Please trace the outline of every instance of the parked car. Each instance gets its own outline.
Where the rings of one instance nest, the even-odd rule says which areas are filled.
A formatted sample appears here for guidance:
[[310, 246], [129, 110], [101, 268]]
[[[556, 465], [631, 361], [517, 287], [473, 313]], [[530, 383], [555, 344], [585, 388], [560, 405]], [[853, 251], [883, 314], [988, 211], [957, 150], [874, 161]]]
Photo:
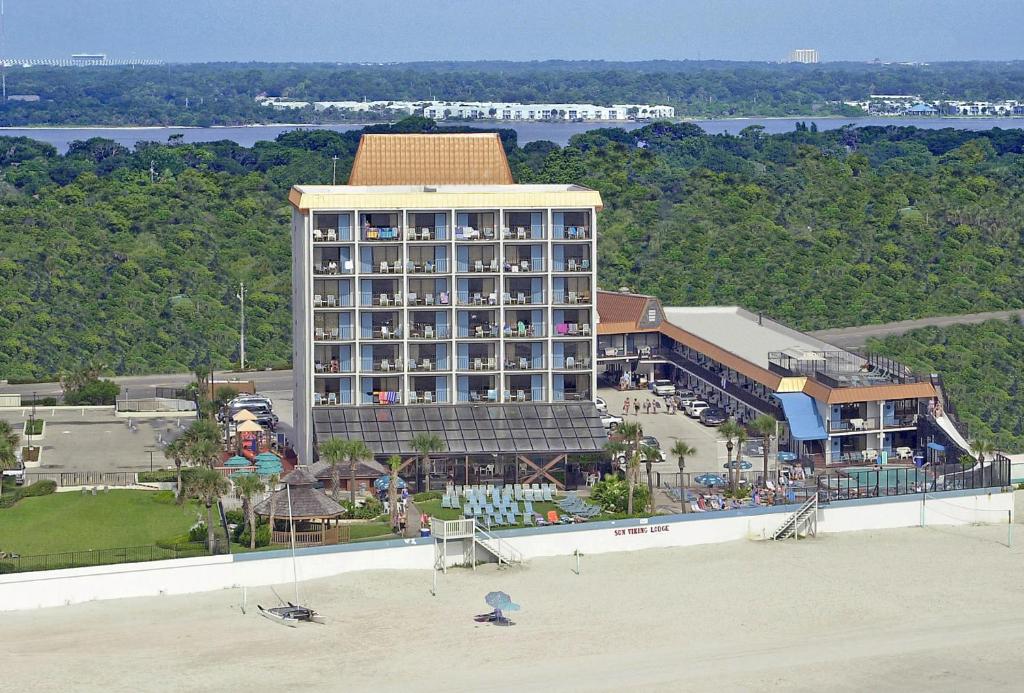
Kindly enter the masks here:
[[692, 400], [697, 399], [697, 395], [690, 389], [682, 386], [678, 384], [675, 389], [675, 393], [678, 399], [687, 399]]
[[261, 426], [270, 430], [275, 430], [277, 425], [279, 422], [279, 417], [273, 413], [267, 412], [257, 413], [255, 421]]
[[675, 393], [675, 385], [671, 380], [663, 379], [653, 380], [651, 385], [651, 389], [656, 395], [663, 396], [669, 396]]
[[262, 403], [269, 409], [273, 409], [273, 402], [269, 397], [258, 394], [242, 394], [237, 396], [226, 404], [229, 406], [233, 406], [244, 403]]
[[658, 439], [653, 436], [644, 436], [641, 440], [641, 445], [657, 450], [657, 454], [652, 461], [655, 462], [665, 462], [665, 457], [660, 445]]
[[710, 406], [702, 400], [694, 400], [685, 406], [684, 410], [687, 416], [694, 418], [699, 418], [701, 412]]
[[239, 402], [233, 405], [223, 407], [217, 414], [217, 421], [224, 422], [230, 420], [240, 411], [247, 410], [254, 414], [258, 419], [262, 416], [272, 416], [276, 423], [277, 417], [273, 415], [272, 408], [262, 401], [257, 400]]
[[614, 430], [623, 423], [622, 417], [605, 413], [601, 416], [601, 420], [604, 427], [609, 432]]
[[606, 401], [600, 397], [595, 397], [595, 400], [594, 400], [597, 411], [602, 414], [608, 414], [608, 409]]
[[724, 423], [729, 419], [728, 414], [725, 409], [718, 407], [707, 407], [700, 412], [699, 417], [700, 422], [706, 426], [718, 426]]

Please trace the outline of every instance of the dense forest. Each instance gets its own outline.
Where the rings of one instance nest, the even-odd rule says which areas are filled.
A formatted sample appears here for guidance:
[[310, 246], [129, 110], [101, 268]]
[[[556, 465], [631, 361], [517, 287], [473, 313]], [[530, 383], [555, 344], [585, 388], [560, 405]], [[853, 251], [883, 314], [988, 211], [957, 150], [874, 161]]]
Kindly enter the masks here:
[[917, 94], [929, 99], [1024, 99], [1024, 62], [996, 63], [973, 62], [920, 65], [833, 63], [812, 65], [714, 61], [658, 61], [627, 63], [592, 61], [416, 63], [386, 65], [229, 63], [123, 67], [34, 68], [10, 67], [7, 71], [7, 94], [38, 94], [39, 102], [8, 101], [0, 104], [0, 125], [225, 125], [264, 122], [335, 122], [343, 114], [308, 109], [280, 111], [258, 105], [254, 99], [262, 93], [302, 100], [483, 100], [531, 102], [658, 103], [676, 106], [678, 116], [748, 116], [859, 115], [840, 102], [865, 99], [871, 94]]
[[1024, 327], [1017, 321], [991, 321], [978, 325], [965, 325], [942, 328], [928, 328], [869, 342], [869, 351], [895, 357], [921, 372], [941, 372], [951, 397], [956, 405], [958, 414], [969, 426], [972, 438], [986, 438], [993, 441], [999, 449], [1014, 452], [1024, 451], [1024, 348]]
[[[578, 135], [564, 149], [545, 141], [518, 147], [514, 130], [500, 130], [517, 181], [579, 182], [601, 190], [606, 207], [599, 220], [599, 280], [605, 288], [627, 287], [659, 296], [668, 304], [736, 303], [806, 329], [1024, 306], [1024, 132], [1016, 130], [967, 131], [870, 128], [818, 132], [806, 127], [771, 137], [753, 126], [736, 135], [708, 135], [690, 124], [654, 124], [629, 132], [611, 128]], [[0, 378], [42, 378], [87, 363], [118, 374], [183, 371], [207, 360], [222, 369], [237, 360], [237, 285], [244, 280], [248, 289], [249, 363], [258, 367], [286, 364], [290, 357], [288, 186], [330, 182], [333, 156], [338, 156], [338, 179], [346, 177], [360, 134], [301, 129], [246, 149], [230, 142], [141, 144], [133, 152], [102, 138], [77, 143], [64, 155], [29, 138], [0, 138]], [[416, 118], [394, 125], [372, 126], [373, 132], [437, 129], [432, 121]], [[1005, 337], [1020, 348], [1020, 332]]]

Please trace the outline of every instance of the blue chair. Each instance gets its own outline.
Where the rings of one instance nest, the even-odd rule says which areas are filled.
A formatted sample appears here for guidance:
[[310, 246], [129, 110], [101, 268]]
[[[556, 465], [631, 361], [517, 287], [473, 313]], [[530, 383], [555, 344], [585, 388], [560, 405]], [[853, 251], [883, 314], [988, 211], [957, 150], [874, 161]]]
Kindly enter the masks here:
[[533, 507], [531, 501], [524, 501], [524, 515], [528, 516], [532, 516], [534, 513]]

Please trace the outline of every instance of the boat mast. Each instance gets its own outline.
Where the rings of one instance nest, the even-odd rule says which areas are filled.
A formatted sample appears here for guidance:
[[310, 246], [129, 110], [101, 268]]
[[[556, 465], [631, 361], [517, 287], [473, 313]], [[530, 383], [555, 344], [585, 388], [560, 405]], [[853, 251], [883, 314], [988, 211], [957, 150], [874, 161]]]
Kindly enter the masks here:
[[290, 528], [291, 553], [293, 572], [293, 580], [295, 596], [295, 602], [298, 606], [300, 602], [298, 588], [296, 561], [295, 553], [296, 539], [290, 494], [290, 484], [286, 484], [286, 488]]

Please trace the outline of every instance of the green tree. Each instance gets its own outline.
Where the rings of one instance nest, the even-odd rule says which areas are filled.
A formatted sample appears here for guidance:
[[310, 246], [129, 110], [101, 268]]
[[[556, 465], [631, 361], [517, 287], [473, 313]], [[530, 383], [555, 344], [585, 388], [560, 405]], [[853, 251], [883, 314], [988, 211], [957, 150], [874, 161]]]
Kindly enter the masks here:
[[751, 423], [750, 427], [752, 431], [763, 438], [763, 481], [768, 481], [769, 465], [769, 458], [771, 443], [772, 439], [777, 435], [777, 430], [778, 423], [774, 417], [766, 414], [763, 414], [756, 417]]
[[250, 549], [256, 549], [256, 520], [254, 497], [265, 490], [265, 486], [261, 478], [256, 473], [247, 473], [236, 476], [234, 483], [243, 500], [243, 508], [249, 527]]
[[359, 463], [364, 460], [373, 459], [373, 453], [365, 443], [361, 440], [349, 440], [345, 449], [345, 457], [349, 464], [350, 476], [350, 487], [349, 491], [351, 504], [354, 510], [355, 505], [356, 481], [356, 474]]
[[683, 483], [685, 466], [685, 458], [696, 454], [697, 450], [692, 446], [683, 440], [679, 439], [672, 446], [670, 453], [677, 458], [680, 484], [680, 494], [681, 512], [686, 513], [686, 507], [685, 503], [686, 491]]
[[416, 475], [417, 487], [417, 491], [421, 490], [419, 484], [422, 477], [422, 470], [424, 469], [429, 471], [430, 463], [430, 454], [437, 452], [441, 452], [444, 448], [444, 442], [435, 434], [422, 432], [416, 434], [411, 441], [412, 448], [418, 452], [420, 457], [417, 463]]
[[746, 429], [734, 420], [730, 419], [718, 427], [718, 435], [726, 440], [727, 448], [731, 448], [730, 453], [735, 449], [735, 459], [731, 459], [727, 454], [727, 462], [729, 473], [729, 487], [732, 494], [737, 493], [739, 482], [739, 463], [741, 459], [743, 442], [747, 439]]
[[184, 438], [179, 437], [164, 447], [163, 453], [166, 459], [173, 461], [176, 471], [176, 502], [180, 505], [183, 501], [182, 468], [183, 460], [188, 455], [187, 442]]
[[400, 456], [396, 455], [392, 455], [388, 460], [388, 464], [390, 473], [388, 493], [389, 513], [390, 524], [393, 528], [398, 526], [398, 486], [399, 476], [398, 472], [402, 465], [402, 460]]
[[332, 492], [332, 496], [336, 501], [340, 496], [340, 464], [347, 459], [348, 455], [350, 441], [340, 438], [332, 438], [319, 445], [320, 456], [329, 466], [331, 474]]
[[209, 468], [201, 468], [189, 476], [188, 490], [189, 494], [197, 497], [205, 505], [207, 517], [206, 521], [208, 549], [211, 554], [215, 553], [215, 541], [214, 524], [212, 508], [229, 490], [229, 484], [226, 478], [216, 470]]

